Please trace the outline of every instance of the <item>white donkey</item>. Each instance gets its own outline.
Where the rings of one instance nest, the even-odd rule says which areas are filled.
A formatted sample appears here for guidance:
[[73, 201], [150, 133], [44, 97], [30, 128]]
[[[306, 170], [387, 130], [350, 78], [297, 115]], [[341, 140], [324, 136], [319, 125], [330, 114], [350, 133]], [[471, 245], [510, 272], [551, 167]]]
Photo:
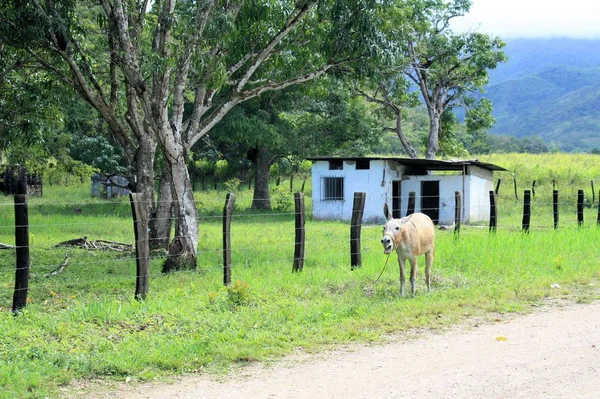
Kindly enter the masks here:
[[384, 253], [389, 255], [394, 249], [397, 253], [400, 270], [400, 294], [404, 297], [405, 275], [405, 261], [408, 259], [411, 265], [411, 273], [410, 277], [411, 287], [411, 293], [414, 297], [416, 288], [417, 262], [417, 256], [424, 254], [426, 262], [425, 275], [428, 291], [430, 291], [430, 274], [434, 256], [435, 227], [431, 219], [426, 215], [422, 213], [414, 213], [406, 217], [399, 219], [394, 219], [390, 213], [388, 205], [384, 205], [384, 214], [387, 220], [383, 230], [383, 237], [381, 241], [384, 248]]

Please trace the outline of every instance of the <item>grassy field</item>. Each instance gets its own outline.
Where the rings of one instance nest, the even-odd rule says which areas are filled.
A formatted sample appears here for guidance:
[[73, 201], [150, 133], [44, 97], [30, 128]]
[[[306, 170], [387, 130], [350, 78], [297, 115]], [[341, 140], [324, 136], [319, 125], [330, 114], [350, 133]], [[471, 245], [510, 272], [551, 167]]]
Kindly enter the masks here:
[[[218, 372], [254, 361], [271, 361], [297, 350], [316, 352], [335, 344], [381, 340], [386, 334], [417, 328], [433, 328], [456, 323], [470, 316], [525, 311], [549, 297], [569, 297], [582, 303], [600, 298], [599, 228], [595, 225], [596, 207], [586, 208], [586, 222], [582, 228], [575, 225], [574, 203], [564, 201], [560, 230], [553, 230], [551, 208], [544, 199], [547, 182], [542, 182], [534, 209], [531, 234], [525, 235], [519, 231], [522, 206], [513, 196], [507, 180], [499, 200], [499, 231], [491, 236], [484, 227], [465, 227], [457, 241], [448, 231], [438, 231], [432, 293], [426, 294], [421, 273], [415, 298], [399, 297], [397, 263], [392, 259], [379, 282], [373, 283], [386, 262], [380, 244], [381, 226], [365, 226], [362, 233], [363, 267], [350, 272], [349, 223], [306, 220], [306, 258], [303, 272], [292, 274], [294, 218], [292, 211], [261, 213], [250, 211], [251, 192], [243, 190], [238, 195], [232, 229], [232, 271], [234, 284], [228, 289], [222, 287], [220, 214], [226, 194], [221, 190], [196, 194], [201, 217], [199, 271], [161, 275], [162, 253], [152, 255], [149, 299], [141, 303], [132, 299], [135, 286], [135, 260], [132, 252], [91, 251], [53, 247], [60, 241], [81, 237], [133, 243], [133, 228], [127, 199], [108, 202], [89, 198], [88, 186], [46, 187], [44, 198], [30, 198], [31, 258], [30, 302], [22, 314], [15, 318], [10, 311], [14, 281], [14, 251], [0, 250], [0, 397], [56, 397], [74, 381], [96, 379], [144, 381], [180, 373]], [[0, 242], [14, 244], [12, 198], [0, 196]], [[67, 250], [71, 260], [63, 273], [47, 278], [43, 276], [64, 261]], [[569, 186], [568, 176], [558, 176], [560, 188]], [[595, 178], [587, 175], [573, 182], [573, 187]], [[586, 171], [599, 167], [597, 159]], [[523, 181], [538, 178], [524, 175]]]

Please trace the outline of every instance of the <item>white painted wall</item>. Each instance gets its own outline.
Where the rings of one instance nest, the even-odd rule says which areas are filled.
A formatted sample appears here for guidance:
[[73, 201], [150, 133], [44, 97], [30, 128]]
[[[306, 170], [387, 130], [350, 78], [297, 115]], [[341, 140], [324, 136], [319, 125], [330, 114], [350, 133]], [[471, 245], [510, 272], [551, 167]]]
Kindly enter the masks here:
[[469, 211], [469, 218], [466, 222], [474, 223], [481, 222], [489, 222], [490, 212], [489, 192], [494, 189], [492, 180], [489, 180], [473, 175], [468, 176], [468, 195], [465, 202], [466, 202], [465, 206]]
[[[341, 220], [351, 220], [354, 192], [366, 192], [365, 208], [363, 215], [363, 222], [383, 222], [383, 206], [386, 201], [391, 205], [392, 188], [391, 181], [400, 179], [404, 167], [386, 160], [370, 160], [370, 170], [356, 170], [356, 163], [352, 161], [344, 161], [342, 170], [329, 170], [329, 161], [319, 161], [314, 162], [312, 168], [312, 182], [313, 216], [316, 219]], [[344, 200], [328, 201], [321, 201], [323, 186], [322, 177], [344, 177]]]
[[[338, 220], [351, 220], [354, 192], [366, 192], [366, 197], [363, 222], [383, 222], [383, 205], [387, 202], [391, 209], [392, 203], [392, 180], [401, 180], [401, 214], [406, 215], [409, 192], [414, 191], [416, 196], [415, 212], [421, 211], [421, 182], [426, 181], [439, 181], [440, 193], [440, 224], [449, 225], [454, 223], [455, 201], [455, 191], [459, 191], [463, 196], [463, 222], [470, 223], [489, 221], [489, 191], [493, 189], [492, 173], [486, 170], [469, 169], [475, 174], [464, 176], [464, 194], [463, 191], [463, 175], [440, 175], [402, 176], [405, 167], [392, 160], [370, 160], [370, 170], [356, 170], [356, 163], [352, 161], [344, 161], [342, 170], [329, 170], [329, 161], [313, 161], [312, 177], [313, 218], [317, 219]], [[323, 186], [322, 177], [344, 177], [344, 200], [321, 201]]]

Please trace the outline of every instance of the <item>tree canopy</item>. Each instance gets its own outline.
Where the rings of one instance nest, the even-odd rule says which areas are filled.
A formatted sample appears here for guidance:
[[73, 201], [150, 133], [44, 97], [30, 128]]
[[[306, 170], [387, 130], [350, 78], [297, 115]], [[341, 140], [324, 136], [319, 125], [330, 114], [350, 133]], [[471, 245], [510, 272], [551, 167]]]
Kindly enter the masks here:
[[[198, 237], [197, 212], [187, 165], [192, 148], [211, 132], [221, 132], [228, 141], [237, 136], [252, 158], [263, 158], [263, 167], [290, 145], [303, 151], [338, 151], [348, 145], [356, 152], [362, 139], [376, 136], [364, 102], [325, 83], [308, 88], [309, 92], [293, 99], [291, 91], [258, 99], [262, 95], [279, 91], [329, 75], [367, 82], [355, 85], [358, 89], [373, 88], [402, 106], [387, 107], [397, 116], [416, 101], [408, 86], [411, 81], [417, 86], [431, 117], [427, 157], [435, 156], [443, 111], [468, 103], [464, 94], [482, 86], [487, 77], [487, 70], [502, 60], [501, 42], [485, 35], [472, 34], [454, 35], [448, 28], [449, 19], [468, 10], [469, 0], [298, 0], [208, 0], [203, 2], [175, 0], [2, 0], [0, 10], [0, 45], [19, 53], [33, 70], [70, 89], [96, 111], [110, 133], [110, 139], [103, 138], [100, 126], [93, 135], [79, 134], [73, 142], [85, 162], [114, 163], [116, 158], [90, 160], [88, 148], [104, 149], [116, 143], [122, 150], [120, 157], [133, 177], [132, 185], [145, 196], [149, 215], [157, 215], [160, 206], [173, 207], [177, 226], [164, 271], [195, 266]], [[154, 170], [160, 170], [158, 201], [154, 192]], [[171, 226], [163, 226], [166, 231], [150, 230], [167, 237]]]

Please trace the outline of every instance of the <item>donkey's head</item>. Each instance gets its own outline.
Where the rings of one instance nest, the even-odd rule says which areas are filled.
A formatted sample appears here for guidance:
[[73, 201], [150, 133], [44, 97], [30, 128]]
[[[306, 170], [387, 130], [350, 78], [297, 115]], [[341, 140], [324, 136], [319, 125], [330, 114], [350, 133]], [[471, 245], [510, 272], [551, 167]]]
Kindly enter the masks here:
[[381, 242], [384, 248], [384, 253], [389, 254], [395, 249], [400, 239], [400, 233], [402, 229], [402, 223], [400, 219], [394, 219], [388, 207], [387, 202], [384, 206], [384, 214], [387, 221], [383, 229], [383, 236]]

